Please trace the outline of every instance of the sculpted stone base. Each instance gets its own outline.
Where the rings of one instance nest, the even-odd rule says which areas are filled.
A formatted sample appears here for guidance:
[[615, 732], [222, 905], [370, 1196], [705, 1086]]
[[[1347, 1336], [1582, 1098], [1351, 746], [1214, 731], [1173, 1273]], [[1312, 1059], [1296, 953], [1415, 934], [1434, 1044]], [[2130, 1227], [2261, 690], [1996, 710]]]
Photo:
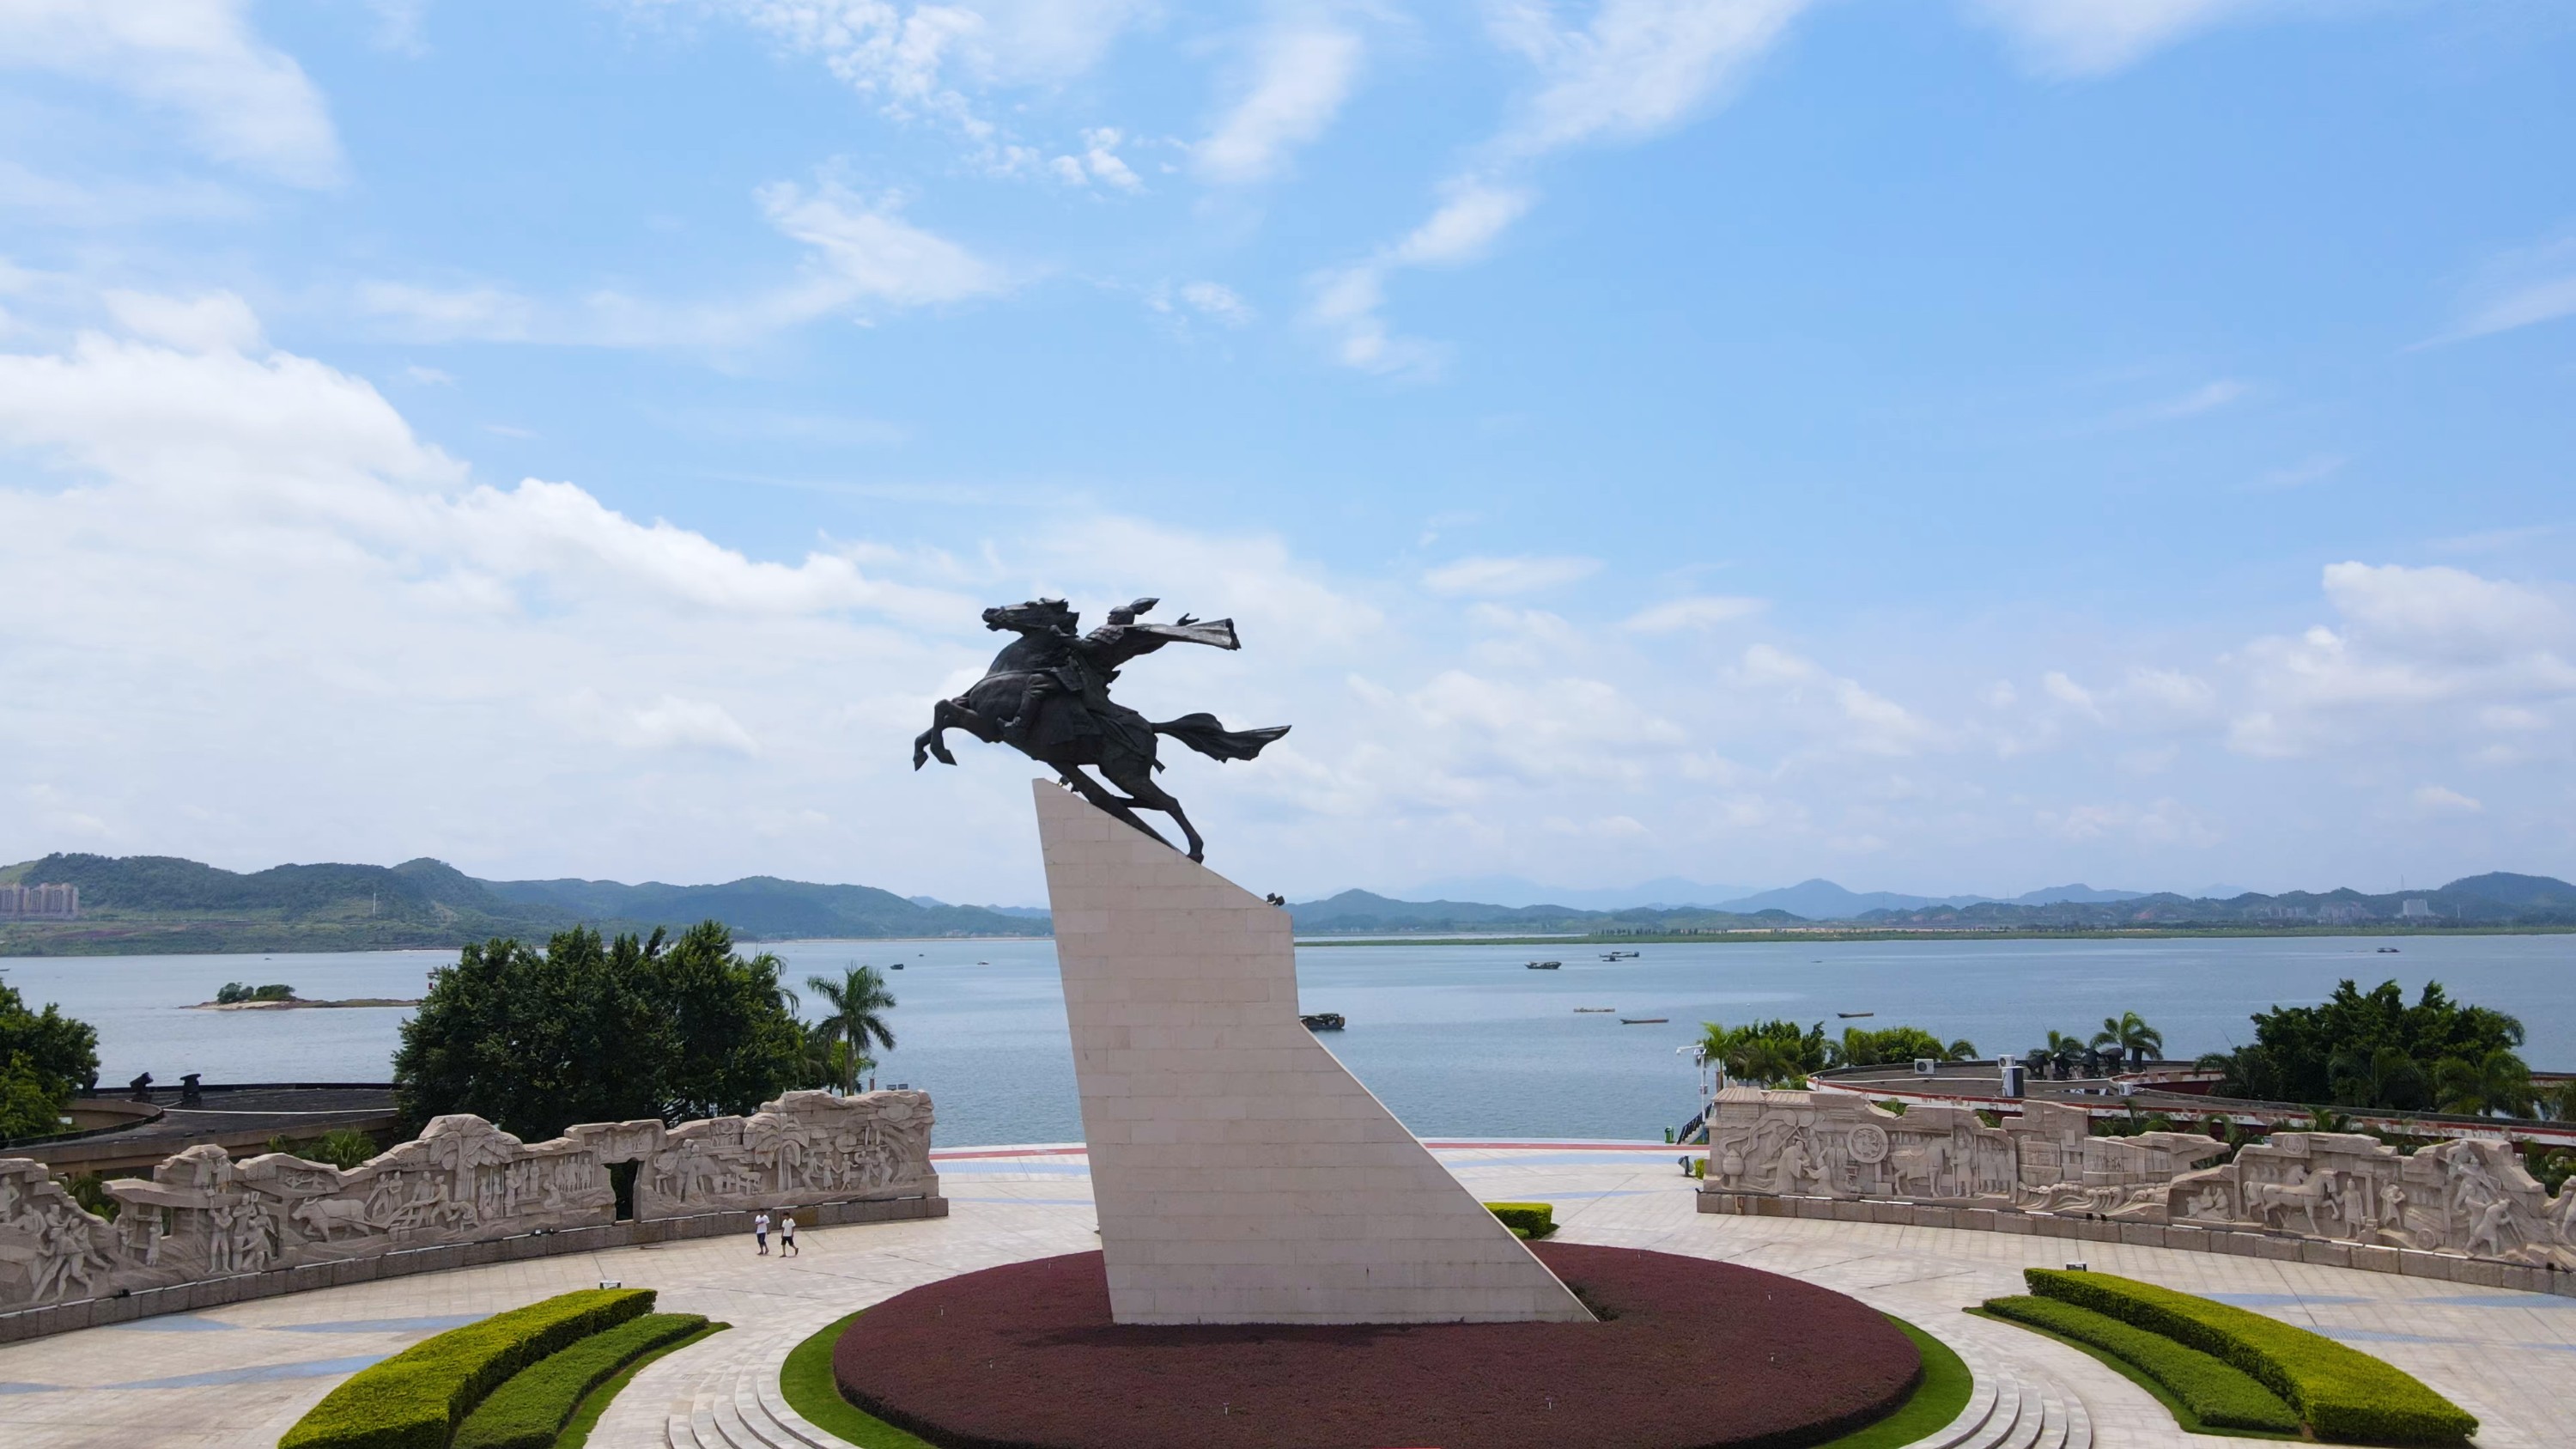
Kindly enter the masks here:
[[[0, 1343], [131, 1321], [160, 1314], [199, 1311], [233, 1303], [402, 1276], [686, 1239], [749, 1235], [753, 1215], [745, 1210], [644, 1221], [627, 1220], [603, 1225], [275, 1269], [0, 1313]], [[797, 1209], [801, 1228], [942, 1218], [950, 1214], [946, 1198], [933, 1196], [804, 1206]]]
[[2201, 1165], [2227, 1154], [2224, 1144], [2197, 1133], [2151, 1132], [2128, 1137], [2092, 1137], [2084, 1109], [2036, 1101], [1992, 1127], [1963, 1107], [1917, 1106], [1899, 1115], [1849, 1093], [1728, 1088], [1714, 1101], [1702, 1210], [1988, 1229], [2227, 1251], [2557, 1292], [2576, 1274], [2576, 1188], [2552, 1196], [2528, 1174], [2510, 1143], [2454, 1139], [2405, 1154], [2360, 1134], [2279, 1132], [2214, 1166]]
[[1112, 1310], [1118, 1324], [1591, 1322], [1582, 1304], [1301, 1025], [1289, 914], [1043, 780], [1034, 787]]

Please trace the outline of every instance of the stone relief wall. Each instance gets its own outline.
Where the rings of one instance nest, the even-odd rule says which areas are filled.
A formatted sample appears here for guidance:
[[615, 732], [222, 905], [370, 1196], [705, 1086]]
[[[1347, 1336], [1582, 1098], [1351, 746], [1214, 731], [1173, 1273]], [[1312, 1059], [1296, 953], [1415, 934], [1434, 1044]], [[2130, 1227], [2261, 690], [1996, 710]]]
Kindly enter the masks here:
[[2027, 1102], [2022, 1115], [1988, 1128], [1968, 1108], [1916, 1105], [1900, 1116], [1852, 1094], [1728, 1088], [1714, 1101], [1704, 1193], [1885, 1200], [2100, 1218], [2112, 1222], [2260, 1231], [2365, 1246], [2449, 1253], [2533, 1267], [2576, 1271], [2576, 1189], [2551, 1198], [2504, 1142], [2467, 1140], [2437, 1144], [2405, 1156], [2365, 1135], [2284, 1132], [2242, 1149], [2230, 1163], [2204, 1167], [2224, 1146], [2198, 1133], [2153, 1132], [2131, 1137], [2092, 1137], [2084, 1109], [2046, 1102]]
[[634, 1216], [640, 1220], [819, 1203], [937, 1196], [939, 1183], [928, 1156], [933, 1113], [927, 1093], [887, 1091], [844, 1098], [813, 1091], [788, 1093], [751, 1116], [692, 1121], [671, 1129], [657, 1120], [575, 1126], [553, 1141], [529, 1144], [472, 1115], [436, 1117], [422, 1135], [347, 1171], [276, 1152], [237, 1162], [220, 1146], [196, 1146], [162, 1161], [147, 1179], [111, 1179], [104, 1189], [122, 1205], [114, 1222], [85, 1212], [42, 1163], [0, 1158], [0, 1312], [269, 1270], [610, 1223], [617, 1218], [610, 1166], [635, 1163]]

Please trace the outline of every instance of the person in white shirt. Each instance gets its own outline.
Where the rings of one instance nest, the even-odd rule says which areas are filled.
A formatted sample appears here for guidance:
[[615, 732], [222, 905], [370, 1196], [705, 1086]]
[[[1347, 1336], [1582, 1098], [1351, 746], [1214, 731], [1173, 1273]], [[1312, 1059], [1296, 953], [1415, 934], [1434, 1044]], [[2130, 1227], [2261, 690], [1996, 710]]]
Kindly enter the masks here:
[[755, 1213], [752, 1225], [757, 1246], [757, 1255], [766, 1256], [769, 1252], [768, 1237], [771, 1226], [771, 1217], [765, 1209]]
[[799, 1254], [795, 1238], [796, 1222], [791, 1211], [783, 1214], [780, 1223], [781, 1256], [791, 1256]]

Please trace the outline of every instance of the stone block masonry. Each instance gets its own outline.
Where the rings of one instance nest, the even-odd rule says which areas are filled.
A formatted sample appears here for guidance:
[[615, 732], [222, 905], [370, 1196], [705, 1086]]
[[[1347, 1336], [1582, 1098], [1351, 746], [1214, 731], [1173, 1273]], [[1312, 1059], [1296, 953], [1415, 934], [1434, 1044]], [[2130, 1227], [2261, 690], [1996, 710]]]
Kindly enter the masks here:
[[1590, 1321], [1589, 1311], [1300, 1024], [1290, 916], [1045, 780], [1034, 787], [1114, 1321], [1125, 1324]]

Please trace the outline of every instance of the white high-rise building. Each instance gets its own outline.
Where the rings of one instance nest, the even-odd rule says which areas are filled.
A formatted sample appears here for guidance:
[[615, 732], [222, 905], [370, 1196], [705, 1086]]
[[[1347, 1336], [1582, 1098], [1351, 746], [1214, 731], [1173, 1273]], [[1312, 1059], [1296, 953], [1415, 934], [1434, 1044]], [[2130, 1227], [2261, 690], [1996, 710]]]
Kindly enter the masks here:
[[78, 886], [70, 884], [0, 884], [0, 919], [77, 919], [79, 910]]

